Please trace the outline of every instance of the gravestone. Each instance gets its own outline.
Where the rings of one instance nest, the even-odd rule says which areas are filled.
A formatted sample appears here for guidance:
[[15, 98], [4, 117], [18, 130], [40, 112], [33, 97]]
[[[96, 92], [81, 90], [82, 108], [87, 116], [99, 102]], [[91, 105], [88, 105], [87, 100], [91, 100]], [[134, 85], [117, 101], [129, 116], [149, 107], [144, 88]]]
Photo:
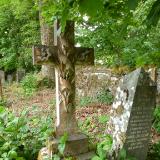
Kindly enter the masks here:
[[94, 64], [94, 54], [93, 49], [89, 48], [75, 47], [74, 44], [74, 21], [67, 21], [66, 26], [63, 33], [60, 30], [61, 28], [58, 21], [55, 21], [54, 26], [54, 45], [50, 46], [41, 45], [33, 46], [33, 60], [34, 64], [40, 64], [38, 65], [47, 64], [54, 64], [55, 68], [56, 95], [56, 119], [55, 136], [51, 138], [48, 142], [48, 146], [40, 151], [38, 159], [41, 160], [45, 159], [46, 154], [52, 158], [52, 155], [57, 152], [58, 144], [60, 137], [67, 133], [68, 137], [64, 153], [65, 155], [69, 155], [79, 157], [84, 160], [90, 159], [92, 154], [88, 153], [89, 151], [88, 140], [87, 136], [79, 132], [75, 116], [75, 64], [79, 64], [90, 65]]
[[49, 65], [45, 64], [47, 65], [42, 65], [41, 71], [41, 75], [44, 77], [46, 77], [54, 82], [55, 78], [55, 76], [54, 72], [55, 74], [54, 70], [55, 70], [53, 65]]
[[5, 72], [2, 70], [0, 70], [0, 77], [2, 85], [4, 82], [5, 84]]
[[19, 82], [22, 80], [25, 75], [25, 70], [23, 69], [17, 69], [16, 76], [16, 81]]
[[4, 99], [3, 98], [3, 93], [2, 84], [1, 77], [0, 80], [0, 100]]
[[13, 81], [13, 75], [12, 74], [8, 74], [7, 76], [7, 80], [10, 85]]
[[119, 87], [117, 88], [117, 92], [114, 103], [112, 108], [108, 131], [113, 135], [113, 149], [117, 156], [120, 149], [123, 148], [126, 150], [128, 155], [134, 157], [138, 160], [145, 160], [147, 156], [148, 147], [150, 139], [150, 135], [152, 122], [152, 118], [153, 110], [156, 104], [156, 86], [149, 76], [149, 73], [145, 72], [143, 68], [140, 68], [136, 70], [125, 76], [121, 82]]

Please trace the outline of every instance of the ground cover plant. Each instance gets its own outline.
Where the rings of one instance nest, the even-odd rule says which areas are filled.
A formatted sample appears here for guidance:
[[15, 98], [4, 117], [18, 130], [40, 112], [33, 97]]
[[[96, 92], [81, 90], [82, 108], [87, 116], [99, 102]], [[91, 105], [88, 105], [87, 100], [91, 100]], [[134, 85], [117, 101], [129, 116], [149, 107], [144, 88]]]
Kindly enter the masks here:
[[[19, 160], [26, 160], [31, 159], [33, 160], [37, 158], [38, 152], [40, 148], [45, 145], [46, 140], [51, 133], [52, 132], [51, 128], [52, 120], [50, 117], [39, 117], [37, 114], [35, 117], [35, 115], [30, 116], [28, 110], [24, 110], [17, 116], [12, 113], [7, 109], [3, 106], [0, 106], [0, 159], [3, 160], [10, 160], [14, 159]], [[34, 110], [33, 113], [34, 114]]]
[[[52, 89], [46, 91], [46, 96], [43, 98], [49, 97], [46, 102], [42, 100], [39, 104], [42, 104], [39, 106], [37, 102], [41, 99], [44, 93], [41, 95], [41, 90], [37, 90], [34, 96], [27, 99], [27, 103], [33, 106], [27, 107], [29, 111], [25, 111], [25, 107], [25, 103], [23, 103], [24, 106], [19, 106], [20, 100], [25, 102], [25, 98], [21, 99], [21, 96], [17, 96], [17, 92], [17, 87], [14, 83], [11, 88], [14, 89], [12, 95], [14, 100], [17, 97], [17, 101], [12, 108], [7, 109], [7, 108], [1, 107], [0, 118], [1, 116], [1, 132], [5, 138], [5, 142], [2, 138], [1, 143], [0, 151], [4, 157], [9, 157], [10, 153], [12, 156], [12, 153], [24, 159], [29, 155], [36, 159], [38, 152], [42, 146], [45, 146], [45, 142], [47, 138], [53, 131], [53, 127], [55, 119], [54, 112], [55, 102], [54, 98]], [[91, 101], [91, 103], [82, 106], [77, 108], [76, 115], [80, 129], [82, 130], [82, 132], [89, 136], [90, 140], [90, 148], [96, 150], [96, 155], [97, 153], [98, 160], [104, 160], [104, 151], [107, 157], [107, 153], [109, 154], [110, 149], [112, 142], [111, 135], [106, 135], [106, 123], [108, 122], [110, 114], [109, 113], [111, 106], [106, 103], [95, 103]], [[159, 143], [157, 140], [156, 143], [151, 146], [149, 152], [148, 160], [152, 159], [149, 157], [153, 157], [157, 160], [159, 159]], [[154, 115], [154, 120], [153, 127], [158, 131], [159, 127], [159, 107], [156, 107]], [[126, 159], [122, 157], [129, 156], [122, 153], [121, 159]], [[11, 130], [5, 130], [6, 125]], [[5, 88], [10, 90], [10, 85]], [[30, 151], [30, 148], [34, 148], [35, 150]], [[108, 94], [105, 95], [107, 96], [103, 99], [107, 99]], [[43, 112], [49, 109], [51, 111]], [[7, 103], [2, 103], [4, 106]], [[18, 146], [25, 146], [21, 148]], [[17, 110], [16, 104], [19, 109]], [[17, 124], [18, 128], [15, 128]], [[21, 85], [18, 86], [21, 88]], [[31, 153], [28, 155], [26, 154]]]

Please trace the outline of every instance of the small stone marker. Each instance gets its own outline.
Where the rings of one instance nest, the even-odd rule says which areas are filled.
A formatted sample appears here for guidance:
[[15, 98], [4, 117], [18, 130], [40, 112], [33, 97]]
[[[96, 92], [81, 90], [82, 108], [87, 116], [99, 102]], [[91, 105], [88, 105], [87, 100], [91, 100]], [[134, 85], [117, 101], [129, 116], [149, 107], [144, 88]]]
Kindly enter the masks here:
[[23, 69], [17, 69], [16, 77], [16, 81], [19, 82], [22, 80], [25, 75], [25, 70]]
[[119, 87], [117, 88], [117, 92], [115, 100], [111, 113], [112, 114], [109, 125], [109, 131], [113, 136], [113, 150], [118, 154], [119, 149], [124, 148], [127, 152], [128, 155], [134, 157], [138, 160], [145, 160], [147, 156], [148, 147], [150, 139], [150, 135], [152, 122], [152, 118], [153, 110], [156, 104], [156, 86], [149, 76], [149, 74], [145, 72], [143, 68], [140, 68], [125, 76], [121, 82]]
[[7, 76], [7, 80], [10, 85], [13, 81], [13, 75], [12, 74], [8, 74]]
[[[55, 137], [53, 137], [53, 141], [48, 142], [48, 154], [52, 155], [52, 154], [56, 152], [59, 139], [59, 137], [64, 135], [64, 133], [67, 133], [69, 137], [66, 146], [64, 153], [66, 155], [74, 155], [84, 154], [88, 152], [88, 138], [84, 134], [80, 133], [78, 129], [77, 124], [75, 117], [75, 64], [94, 64], [94, 53], [93, 49], [89, 48], [80, 48], [82, 47], [76, 48], [74, 45], [74, 21], [67, 21], [66, 26], [64, 32], [60, 33], [60, 29], [59, 22], [55, 20], [54, 27], [54, 42], [53, 46], [49, 46], [41, 45], [33, 47], [33, 64], [55, 64], [55, 71], [56, 93], [56, 128]], [[43, 149], [39, 156], [39, 160], [43, 158]]]
[[3, 98], [3, 93], [2, 84], [1, 77], [0, 80], [0, 100], [4, 99]]
[[5, 72], [2, 70], [0, 70], [0, 77], [2, 85], [4, 82], [5, 84]]

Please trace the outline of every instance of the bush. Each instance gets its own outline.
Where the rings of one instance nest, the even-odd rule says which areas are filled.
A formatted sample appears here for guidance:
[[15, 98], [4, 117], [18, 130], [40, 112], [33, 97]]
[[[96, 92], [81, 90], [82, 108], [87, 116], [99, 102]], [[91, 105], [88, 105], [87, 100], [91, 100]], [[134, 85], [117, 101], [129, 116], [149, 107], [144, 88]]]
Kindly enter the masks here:
[[42, 147], [46, 141], [47, 138], [51, 132], [52, 131], [50, 126], [52, 122], [51, 118], [39, 117], [41, 118], [35, 117], [31, 117], [29, 116], [29, 112], [26, 110], [22, 112], [19, 116], [16, 116], [3, 107], [0, 106], [0, 159], [6, 159], [32, 160], [36, 159], [37, 157], [38, 152]]
[[32, 73], [28, 74], [23, 78], [22, 82], [21, 80], [21, 85], [26, 95], [30, 96], [31, 95], [38, 89], [38, 78], [36, 74], [30, 74]]
[[94, 102], [93, 98], [88, 96], [84, 97], [83, 96], [80, 100], [80, 107], [86, 106]]
[[160, 106], [158, 106], [155, 108], [154, 115], [154, 121], [153, 126], [158, 133], [160, 133]]
[[101, 91], [100, 93], [98, 93], [96, 98], [97, 100], [97, 102], [104, 104], [110, 105], [111, 103], [112, 105], [113, 100], [113, 96], [109, 90], [105, 90]]
[[148, 160], [159, 160], [160, 158], [160, 142], [153, 144], [151, 148], [150, 149], [147, 159]]

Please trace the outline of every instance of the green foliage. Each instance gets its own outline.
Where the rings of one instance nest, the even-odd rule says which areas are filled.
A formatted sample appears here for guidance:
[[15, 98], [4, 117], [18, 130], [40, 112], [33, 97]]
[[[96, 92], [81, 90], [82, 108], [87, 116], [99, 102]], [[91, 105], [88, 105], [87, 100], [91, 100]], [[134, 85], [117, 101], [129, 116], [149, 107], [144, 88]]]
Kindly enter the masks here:
[[44, 144], [47, 138], [51, 133], [51, 125], [50, 125], [52, 120], [48, 117], [47, 118], [43, 117], [39, 118], [40, 117], [31, 117], [29, 116], [29, 112], [26, 110], [22, 111], [19, 116], [16, 116], [3, 107], [0, 107], [0, 158], [7, 159], [14, 159], [12, 158], [18, 159], [25, 160], [31, 159], [33, 160], [37, 158], [37, 154], [40, 149]]
[[102, 90], [98, 95], [97, 93], [97, 98], [96, 96], [97, 102], [104, 104], [108, 104], [108, 105], [112, 104], [113, 100], [113, 96], [110, 91], [106, 90], [108, 91]]
[[119, 153], [118, 158], [118, 160], [135, 160], [137, 159], [128, 155], [127, 154], [126, 150], [123, 148], [122, 148]]
[[154, 2], [150, 11], [147, 17], [146, 22], [147, 20], [147, 24], [150, 28], [151, 25], [156, 26], [157, 25], [160, 18], [160, 1], [158, 0], [154, 1]]
[[62, 155], [64, 155], [64, 152], [67, 140], [68, 140], [68, 136], [66, 132], [60, 139], [58, 147], [59, 153]]
[[39, 75], [39, 87], [55, 88], [53, 87], [55, 87], [55, 83], [54, 80], [51, 79], [47, 77], [41, 77], [43, 76], [40, 77]]
[[86, 106], [94, 102], [94, 101], [92, 97], [85, 96], [87, 97], [82, 97], [80, 100], [80, 107]]
[[5, 71], [10, 72], [14, 71], [18, 68], [20, 67], [24, 68], [29, 71], [33, 69], [32, 60], [32, 54], [31, 47], [34, 43], [39, 42], [39, 23], [37, 17], [37, 12], [34, 7], [36, 5], [31, 1], [7, 0], [9, 1], [2, 1], [4, 2], [0, 4], [0, 54], [0, 68], [3, 68]]
[[[83, 0], [41, 0], [42, 6], [36, 1], [29, 1], [25, 0], [21, 1], [17, 0], [1, 0], [0, 5], [0, 67], [9, 72], [15, 71], [19, 67], [23, 67], [28, 71], [33, 70], [31, 48], [32, 45], [36, 43], [40, 43], [40, 36], [38, 12], [42, 10], [42, 15], [46, 22], [52, 24], [55, 19], [60, 19], [61, 27], [63, 32], [67, 19], [76, 21], [76, 42], [84, 46], [95, 48], [95, 53], [96, 62], [102, 61], [103, 64], [109, 66], [115, 66], [128, 65], [132, 67], [155, 64], [159, 66], [159, 45], [159, 23], [158, 25], [160, 7], [159, 0], [148, 0], [144, 2], [137, 0], [111, 1], [101, 0]], [[147, 18], [149, 24], [157, 24], [156, 31], [154, 27], [149, 32], [144, 22]], [[86, 16], [89, 20], [84, 20]]]
[[155, 108], [154, 115], [154, 121], [153, 126], [159, 134], [160, 132], [160, 106], [158, 106]]
[[98, 143], [97, 148], [97, 156], [95, 156], [91, 159], [94, 160], [106, 160], [107, 158], [107, 154], [111, 149], [113, 141], [111, 136], [110, 135], [106, 135], [103, 140], [102, 142]]
[[109, 118], [107, 115], [102, 115], [98, 117], [100, 123], [105, 124], [108, 122]]
[[103, 0], [94, 0], [94, 4], [92, 0], [86, 0], [88, 1], [84, 0], [80, 0], [78, 6], [79, 4], [79, 10], [82, 15], [85, 15], [86, 14], [91, 17], [97, 16], [98, 13], [101, 14], [104, 6], [103, 5]]
[[113, 96], [111, 92], [107, 90], [108, 91], [103, 90], [99, 92], [96, 96], [96, 97], [93, 98], [93, 97], [86, 96], [81, 98], [79, 104], [80, 102], [80, 105], [81, 107], [89, 105], [95, 103], [107, 104], [108, 105], [112, 104], [114, 96], [113, 98]]
[[52, 155], [52, 157], [49, 157], [49, 155], [46, 155], [44, 158], [44, 159], [49, 160], [59, 160], [63, 158], [65, 160], [72, 160], [72, 157], [65, 157], [64, 152], [66, 145], [66, 143], [68, 139], [68, 134], [66, 133], [64, 133], [64, 135], [60, 137], [58, 144], [58, 153]]
[[147, 160], [159, 160], [160, 158], [160, 142], [156, 142], [158, 143], [153, 144], [149, 151], [148, 155]]
[[24, 90], [24, 92], [27, 96], [31, 96], [38, 88], [38, 79], [37, 74], [35, 74], [29, 73], [31, 74], [27, 74], [23, 79], [21, 82], [21, 85]]

